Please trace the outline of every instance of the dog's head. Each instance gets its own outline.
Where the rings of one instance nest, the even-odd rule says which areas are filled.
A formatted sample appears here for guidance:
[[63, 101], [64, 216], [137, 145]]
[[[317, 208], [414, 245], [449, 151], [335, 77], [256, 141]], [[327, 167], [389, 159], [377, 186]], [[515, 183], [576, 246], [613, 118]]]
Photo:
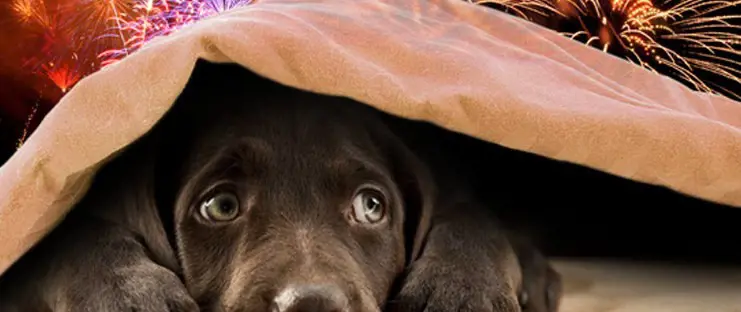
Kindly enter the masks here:
[[[346, 99], [316, 95], [262, 82], [261, 95], [232, 89], [219, 95], [226, 86], [216, 86], [212, 73], [188, 85], [191, 91], [183, 93], [178, 104], [194, 107], [171, 133], [187, 143], [170, 151], [170, 157], [183, 160], [174, 174], [178, 188], [174, 192], [173, 231], [185, 282], [191, 293], [205, 310], [216, 311], [378, 311], [398, 275], [418, 251], [426, 228], [428, 212], [434, 191], [427, 171], [406, 147], [375, 117], [376, 111]], [[233, 81], [248, 75], [246, 71], [214, 67], [229, 72]]]

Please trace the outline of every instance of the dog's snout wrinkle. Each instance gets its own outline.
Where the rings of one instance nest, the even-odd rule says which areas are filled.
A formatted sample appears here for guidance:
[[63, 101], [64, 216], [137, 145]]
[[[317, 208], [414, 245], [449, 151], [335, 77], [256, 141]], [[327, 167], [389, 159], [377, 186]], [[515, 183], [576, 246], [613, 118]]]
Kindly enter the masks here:
[[273, 301], [270, 311], [273, 312], [344, 312], [348, 311], [349, 300], [343, 291], [336, 286], [330, 285], [291, 285], [280, 291]]

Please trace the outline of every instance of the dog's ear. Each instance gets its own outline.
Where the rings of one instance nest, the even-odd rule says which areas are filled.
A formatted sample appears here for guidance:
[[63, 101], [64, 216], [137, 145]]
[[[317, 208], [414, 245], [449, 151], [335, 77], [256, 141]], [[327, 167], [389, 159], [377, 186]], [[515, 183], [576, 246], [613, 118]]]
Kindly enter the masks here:
[[95, 181], [85, 199], [85, 207], [89, 207], [88, 212], [103, 220], [119, 225], [132, 232], [146, 248], [152, 260], [174, 271], [178, 270], [178, 263], [167, 237], [159, 212], [155, 196], [155, 161], [158, 153], [152, 152], [157, 148], [159, 135], [151, 132], [146, 134], [118, 153], [96, 174]]
[[406, 260], [410, 263], [416, 260], [419, 256], [424, 245], [430, 226], [437, 190], [429, 168], [408, 148], [399, 141], [397, 156], [392, 169], [402, 193], [404, 203], [405, 215], [404, 226], [405, 244], [407, 248]]
[[404, 209], [404, 237], [406, 265], [415, 261], [419, 256], [423, 248], [429, 230], [437, 194], [437, 189], [431, 171], [426, 165], [392, 129], [387, 120], [381, 123], [382, 139], [378, 143], [385, 148], [390, 170], [402, 196]]

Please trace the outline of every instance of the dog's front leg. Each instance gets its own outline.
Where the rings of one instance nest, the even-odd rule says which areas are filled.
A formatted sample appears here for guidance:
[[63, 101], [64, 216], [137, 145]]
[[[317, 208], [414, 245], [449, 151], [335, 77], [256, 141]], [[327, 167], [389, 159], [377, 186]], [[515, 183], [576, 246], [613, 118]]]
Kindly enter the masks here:
[[96, 218], [79, 215], [65, 221], [38, 246], [23, 258], [0, 279], [0, 311], [7, 312], [45, 311], [68, 312], [125, 312], [198, 311], [197, 305], [189, 295], [183, 284], [175, 273], [151, 260], [148, 251], [140, 239], [125, 227]]
[[505, 231], [499, 227], [495, 218], [486, 212], [487, 208], [471, 202], [454, 202], [436, 207], [429, 233], [420, 256], [411, 264], [401, 282], [399, 291], [390, 302], [390, 311], [403, 312], [446, 312], [457, 311], [496, 312], [518, 312], [520, 308], [517, 298], [517, 293], [521, 279], [520, 269], [515, 255], [506, 237]]

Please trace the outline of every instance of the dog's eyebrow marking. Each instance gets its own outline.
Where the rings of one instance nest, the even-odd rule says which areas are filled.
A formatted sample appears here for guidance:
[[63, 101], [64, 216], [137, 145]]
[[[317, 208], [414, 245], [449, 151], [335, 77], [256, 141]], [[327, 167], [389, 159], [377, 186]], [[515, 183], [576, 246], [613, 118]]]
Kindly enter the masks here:
[[247, 137], [240, 139], [238, 144], [242, 147], [247, 147], [255, 152], [263, 154], [270, 154], [274, 153], [273, 147], [268, 141], [261, 138], [255, 137]]
[[344, 153], [339, 157], [335, 157], [330, 160], [329, 166], [338, 172], [344, 172], [347, 170], [351, 170], [355, 171], [360, 170], [368, 171], [375, 174], [385, 175], [389, 173], [387, 169], [383, 164], [383, 160], [378, 158], [375, 153], [369, 153], [361, 148], [353, 144], [343, 144], [341, 149]]
[[254, 137], [246, 137], [241, 139], [222, 151], [217, 157], [218, 158], [236, 160], [242, 163], [246, 161], [254, 161], [260, 158], [266, 158], [275, 153], [271, 144], [267, 141], [263, 139]]
[[244, 170], [253, 169], [266, 159], [268, 159], [274, 152], [272, 145], [267, 141], [260, 138], [252, 137], [245, 137], [222, 148], [210, 156], [203, 168], [202, 172], [213, 178], [218, 178], [227, 175], [235, 170], [241, 174], [250, 174]]

